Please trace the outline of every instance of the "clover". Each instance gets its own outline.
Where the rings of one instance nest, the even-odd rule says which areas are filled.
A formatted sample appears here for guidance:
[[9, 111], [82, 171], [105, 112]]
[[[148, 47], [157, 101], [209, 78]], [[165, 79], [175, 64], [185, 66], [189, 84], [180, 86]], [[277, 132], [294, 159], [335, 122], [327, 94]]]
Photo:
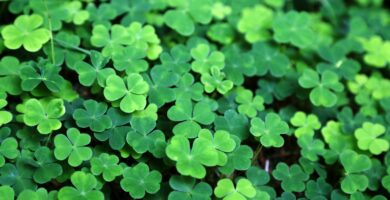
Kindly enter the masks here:
[[139, 163], [133, 167], [128, 167], [124, 169], [123, 174], [123, 178], [120, 182], [121, 187], [127, 192], [129, 192], [130, 196], [135, 199], [140, 199], [144, 197], [146, 193], [153, 194], [159, 191], [162, 177], [159, 171], [153, 170], [149, 171], [148, 165], [144, 163]]
[[[4, 110], [0, 110], [0, 127], [10, 122], [13, 118], [13, 116], [11, 112]], [[0, 95], [1, 96], [5, 96], [2, 98], [0, 97], [0, 109], [2, 109], [6, 106], [8, 102], [5, 100], [6, 96], [7, 95]]]
[[153, 67], [150, 71], [150, 77], [146, 76], [144, 77], [146, 82], [149, 84], [148, 101], [151, 103], [155, 104], [160, 107], [167, 103], [171, 102], [175, 100], [175, 93], [173, 86], [178, 82], [179, 78], [178, 74], [177, 74], [170, 69], [162, 65], [158, 65]]
[[245, 170], [249, 169], [252, 163], [253, 152], [251, 148], [249, 146], [245, 145], [239, 145], [237, 144], [235, 149], [231, 152], [227, 154], [227, 163], [223, 166], [219, 167], [219, 171], [223, 173], [224, 174], [228, 175], [232, 174], [235, 170]]
[[302, 135], [302, 136], [298, 138], [298, 144], [301, 148], [301, 152], [302, 156], [312, 161], [317, 161], [318, 159], [318, 155], [323, 155], [325, 152], [325, 146], [323, 141], [319, 139], [315, 139], [311, 136], [307, 135]]
[[21, 163], [19, 161], [16, 165], [16, 166], [13, 164], [7, 163], [2, 167], [0, 169], [0, 184], [3, 185], [8, 185], [12, 187], [17, 194], [21, 192], [26, 189], [35, 189], [37, 184], [33, 181], [32, 177], [33, 171], [27, 168], [25, 168], [21, 167]]
[[83, 102], [83, 107], [84, 105], [85, 109], [79, 108], [74, 111], [72, 116], [76, 121], [77, 126], [81, 128], [85, 128], [89, 127], [92, 130], [97, 132], [101, 132], [111, 127], [112, 126], [112, 122], [110, 118], [106, 115], [105, 114], [107, 110], [107, 104], [103, 103], [100, 103], [93, 100], [87, 100]]
[[63, 170], [60, 164], [56, 163], [52, 150], [47, 147], [42, 146], [44, 147], [39, 147], [34, 153], [34, 155], [35, 159], [30, 158], [28, 163], [34, 170], [33, 177], [34, 181], [40, 184], [43, 184], [48, 182], [56, 178], [62, 174]]
[[4, 186], [0, 186], [0, 197], [1, 195], [4, 199], [5, 200], [14, 200], [15, 194], [14, 190], [12, 189], [13, 188], [7, 185], [2, 185]]
[[372, 164], [368, 156], [359, 154], [351, 150], [344, 150], [340, 155], [340, 161], [345, 171], [345, 176], [341, 182], [341, 187], [342, 191], [348, 194], [352, 194], [358, 191], [363, 191], [367, 188], [369, 183], [368, 178], [361, 173], [371, 168]]
[[199, 102], [194, 105], [191, 100], [184, 98], [177, 100], [175, 105], [170, 108], [167, 113], [168, 118], [173, 121], [180, 122], [180, 123], [176, 125], [173, 129], [173, 133], [176, 135], [183, 135], [190, 138], [195, 138], [201, 128], [200, 124], [204, 125], [208, 125], [212, 123], [215, 119], [215, 115], [212, 111], [210, 107], [207, 103], [203, 101]]
[[192, 70], [203, 75], [204, 74], [208, 73], [212, 69], [210, 68], [214, 66], [218, 69], [223, 69], [225, 64], [225, 58], [224, 54], [218, 51], [213, 51], [211, 50], [209, 45], [205, 44], [198, 44], [197, 46], [191, 49], [191, 55], [194, 60], [191, 64], [191, 66]]
[[50, 31], [45, 28], [41, 27], [43, 23], [43, 18], [39, 15], [33, 14], [31, 15], [22, 15], [18, 16], [12, 25], [8, 25], [1, 30], [1, 34], [4, 39], [4, 44], [7, 48], [12, 49], [17, 49], [21, 47], [21, 46], [28, 51], [32, 52], [36, 52], [42, 48], [42, 45], [49, 41], [50, 37]]
[[305, 196], [310, 199], [316, 199], [314, 198], [322, 199], [326, 199], [330, 194], [333, 188], [332, 187], [329, 183], [328, 184], [324, 178], [319, 178], [315, 181], [314, 180], [310, 180], [306, 183], [306, 187]]
[[54, 142], [55, 147], [54, 152], [55, 158], [59, 160], [63, 160], [68, 159], [69, 166], [75, 167], [80, 165], [84, 161], [90, 160], [92, 157], [92, 152], [91, 148], [87, 146], [91, 141], [91, 137], [87, 134], [81, 133], [77, 128], [71, 128], [67, 130], [66, 135], [62, 134], [55, 135]]
[[255, 197], [256, 193], [256, 191], [252, 184], [248, 179], [242, 178], [243, 179], [239, 179], [235, 187], [233, 183], [230, 179], [223, 179], [219, 180], [216, 187], [214, 191], [215, 196], [219, 198], [223, 198], [224, 200], [235, 199], [245, 200], [248, 199]]
[[257, 95], [253, 98], [253, 93], [249, 90], [244, 89], [242, 88], [238, 88], [237, 92], [237, 96], [235, 97], [235, 101], [239, 104], [237, 109], [239, 113], [243, 114], [249, 117], [250, 118], [252, 118], [256, 116], [258, 112], [264, 110], [264, 100], [262, 96]]
[[212, 66], [210, 70], [210, 74], [208, 73], [202, 74], [201, 79], [201, 81], [204, 86], [206, 92], [209, 93], [214, 92], [212, 91], [217, 90], [219, 93], [224, 94], [231, 90], [233, 87], [233, 82], [229, 80], [224, 80], [225, 76], [226, 75], [222, 72], [221, 72], [219, 68], [215, 66]]
[[134, 39], [127, 29], [127, 28], [121, 25], [114, 25], [109, 29], [103, 25], [99, 24], [99, 25], [94, 26], [92, 31], [91, 44], [96, 47], [103, 47], [103, 48], [102, 52], [103, 56], [108, 56], [113, 55], [115, 51], [117, 51], [122, 48], [122, 47], [127, 46], [132, 44]]
[[98, 183], [95, 177], [91, 174], [81, 171], [76, 171], [71, 175], [70, 179], [74, 187], [68, 186], [63, 187], [59, 190], [58, 195], [58, 199], [64, 199], [64, 200], [76, 198], [83, 199], [91, 200], [94, 199], [98, 200], [102, 200], [104, 199], [104, 195], [101, 191], [97, 190], [98, 184]]
[[340, 123], [333, 121], [329, 121], [326, 125], [326, 126], [321, 129], [321, 132], [325, 142], [329, 145], [330, 149], [334, 150], [340, 153], [345, 149], [349, 149], [353, 148], [354, 144], [354, 143], [352, 135], [345, 134], [341, 129], [341, 127]]
[[18, 141], [14, 138], [12, 137], [8, 137], [6, 138], [0, 141], [1, 141], [0, 146], [0, 167], [4, 166], [6, 162], [5, 158], [10, 159], [14, 159], [18, 157], [19, 155], [18, 145]]
[[277, 42], [282, 43], [290, 43], [295, 46], [301, 48], [306, 48], [313, 44], [315, 37], [315, 33], [312, 28], [312, 21], [310, 16], [308, 13], [304, 12], [289, 11], [289, 12], [277, 15], [274, 20], [272, 26], [274, 33], [273, 37]]
[[299, 111], [294, 114], [294, 116], [290, 119], [290, 123], [294, 126], [298, 127], [294, 132], [295, 136], [298, 138], [305, 135], [314, 136], [314, 131], [319, 129], [321, 128], [321, 124], [319, 121], [317, 116], [313, 114], [311, 114], [307, 115], [306, 113]]
[[236, 136], [241, 140], [243, 140], [248, 137], [249, 134], [247, 130], [248, 128], [248, 118], [246, 117], [242, 114], [238, 114], [236, 111], [232, 110], [228, 110], [226, 111], [225, 111], [223, 116], [217, 116], [215, 119], [214, 123], [216, 130], [225, 130], [229, 132], [231, 134]]
[[118, 165], [119, 159], [116, 155], [112, 155], [105, 153], [101, 153], [98, 157], [94, 157], [90, 160], [91, 166], [91, 173], [94, 175], [100, 175], [102, 174], [104, 180], [108, 182], [114, 181], [115, 177], [116, 177], [121, 175], [123, 171], [122, 166]]
[[338, 98], [334, 92], [341, 92], [344, 87], [339, 81], [338, 75], [333, 72], [329, 71], [324, 71], [321, 75], [321, 79], [317, 72], [313, 70], [309, 69], [305, 69], [302, 75], [299, 79], [299, 84], [304, 88], [313, 88], [310, 93], [310, 101], [316, 106], [321, 106], [330, 107], [334, 106], [337, 102]]
[[157, 59], [160, 54], [162, 51], [162, 49], [160, 45], [160, 40], [155, 32], [155, 30], [153, 26], [149, 25], [142, 25], [141, 23], [137, 22], [132, 22], [128, 28], [127, 30], [133, 38], [134, 39], [132, 45], [135, 48], [139, 48], [145, 51], [146, 51], [147, 58], [153, 60]]
[[387, 151], [389, 148], [389, 143], [386, 139], [378, 138], [380, 136], [384, 134], [385, 132], [385, 128], [383, 125], [379, 124], [375, 124], [368, 122], [364, 122], [361, 128], [356, 129], [354, 134], [358, 141], [358, 147], [362, 150], [369, 150], [372, 154], [377, 155]]
[[243, 9], [241, 18], [238, 22], [237, 27], [240, 32], [245, 34], [245, 38], [248, 42], [253, 43], [257, 41], [262, 41], [267, 40], [270, 36], [269, 30], [272, 26], [273, 18], [273, 11], [267, 7], [260, 5], [256, 5], [258, 6]]
[[39, 100], [32, 98], [21, 104], [18, 105], [17, 110], [22, 113], [22, 118], [24, 123], [29, 126], [37, 126], [37, 130], [42, 134], [49, 134], [56, 130], [60, 129], [62, 126], [62, 122], [58, 119], [65, 114], [65, 110], [64, 101], [61, 99], [50, 99], [48, 98]]
[[263, 42], [257, 42], [252, 46], [251, 53], [255, 59], [254, 60], [254, 64], [257, 70], [256, 73], [257, 74], [261, 76], [265, 75], [269, 72], [272, 76], [276, 77], [280, 77], [285, 76], [289, 69], [291, 64], [289, 58], [278, 50], [271, 46]]
[[203, 92], [204, 90], [202, 84], [198, 82], [195, 82], [194, 77], [193, 75], [189, 73], [185, 73], [180, 79], [178, 83], [176, 84], [176, 88], [174, 88], [174, 92], [176, 97], [176, 99], [185, 99], [183, 98], [191, 99], [195, 101], [200, 101], [203, 97]]
[[182, 176], [172, 176], [169, 180], [169, 184], [172, 189], [174, 189], [174, 191], [170, 192], [168, 196], [168, 200], [173, 200], [188, 199], [190, 200], [195, 199], [199, 199], [210, 200], [213, 191], [210, 185], [204, 182], [196, 182], [196, 179], [190, 177]]
[[270, 113], [268, 114], [267, 114], [264, 121], [261, 119], [256, 117], [251, 120], [251, 126], [250, 131], [254, 136], [259, 138], [261, 144], [266, 147], [279, 147], [283, 146], [284, 142], [284, 140], [281, 134], [286, 134], [289, 130], [288, 124], [281, 119], [280, 116], [274, 113]]
[[149, 67], [149, 66], [148, 62], [143, 59], [145, 58], [147, 52], [140, 48], [135, 48], [131, 46], [130, 47], [126, 47], [121, 51], [113, 55], [113, 61], [115, 69], [119, 71], [123, 71], [125, 70], [127, 74], [133, 73], [137, 73], [146, 71]]
[[207, 24], [211, 21], [212, 17], [212, 1], [208, 0], [200, 0], [198, 1], [192, 0], [188, 1], [169, 1], [168, 5], [176, 9], [171, 9], [165, 12], [163, 19], [167, 26], [173, 29], [182, 35], [187, 36], [191, 35], [195, 30], [195, 23]]
[[8, 94], [14, 95], [18, 95], [22, 93], [21, 82], [20, 74], [20, 70], [23, 66], [17, 58], [12, 56], [4, 56], [0, 61], [0, 89]]
[[81, 84], [85, 86], [91, 86], [96, 82], [97, 82], [99, 86], [104, 87], [106, 84], [106, 79], [111, 75], [115, 74], [115, 71], [111, 68], [105, 68], [105, 67], [109, 61], [109, 59], [108, 58], [103, 56], [100, 52], [95, 51], [91, 51], [90, 54], [90, 58], [91, 64], [81, 61], [76, 62], [74, 66], [75, 71], [77, 72], [79, 76], [78, 77]]
[[189, 176], [200, 179], [206, 176], [206, 170], [204, 166], [214, 166], [218, 164], [218, 152], [214, 148], [212, 142], [206, 139], [202, 138], [196, 138], [193, 142], [190, 148], [190, 141], [185, 137], [181, 135], [176, 135], [171, 139], [166, 148], [166, 153], [168, 157], [172, 160], [176, 161], [176, 167], [179, 172], [183, 175]]
[[368, 39], [361, 39], [361, 42], [366, 53], [364, 56], [364, 62], [374, 67], [382, 68], [389, 64], [390, 62], [389, 56], [390, 54], [390, 42], [388, 41], [383, 41], [383, 39], [379, 36], [375, 35]]
[[106, 85], [104, 89], [104, 95], [107, 100], [111, 101], [115, 101], [121, 99], [120, 104], [120, 109], [124, 112], [131, 113], [137, 110], [141, 110], [145, 108], [146, 104], [146, 95], [149, 90], [149, 86], [143, 79], [141, 75], [134, 73], [127, 75], [124, 81], [121, 77], [116, 75], [112, 75], [108, 77], [106, 81]]
[[234, 85], [242, 85], [244, 82], [246, 76], [253, 76], [256, 72], [256, 67], [254, 63], [255, 60], [253, 54], [250, 52], [246, 52], [241, 49], [238, 45], [230, 45], [222, 49], [222, 51], [225, 56], [225, 66], [222, 71], [226, 74], [226, 78], [234, 83]]
[[277, 164], [276, 168], [272, 173], [275, 179], [281, 181], [281, 186], [284, 191], [291, 192], [300, 192], [304, 191], [305, 187], [305, 183], [304, 182], [308, 180], [309, 176], [305, 173], [299, 165], [295, 164], [289, 167], [288, 165], [282, 162], [281, 162]]

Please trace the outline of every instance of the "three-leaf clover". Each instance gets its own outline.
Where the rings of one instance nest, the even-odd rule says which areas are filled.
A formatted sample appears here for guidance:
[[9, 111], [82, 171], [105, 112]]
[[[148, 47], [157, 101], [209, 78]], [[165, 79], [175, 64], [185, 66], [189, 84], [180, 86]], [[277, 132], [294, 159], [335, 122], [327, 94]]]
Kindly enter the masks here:
[[281, 185], [283, 190], [287, 192], [300, 192], [304, 191], [305, 187], [305, 183], [303, 183], [309, 179], [309, 175], [306, 174], [299, 165], [295, 164], [294, 164], [290, 167], [286, 164], [282, 162], [281, 162], [277, 164], [276, 168], [272, 173], [272, 174], [277, 180], [281, 181]]
[[235, 101], [239, 104], [237, 108], [238, 112], [242, 114], [244, 114], [250, 118], [252, 118], [256, 116], [258, 112], [264, 110], [264, 100], [262, 96], [256, 95], [254, 98], [252, 91], [245, 89], [239, 88], [237, 91], [237, 96], [235, 97]]
[[214, 66], [212, 66], [209, 73], [202, 74], [201, 79], [201, 81], [204, 86], [204, 88], [207, 93], [211, 93], [215, 90], [222, 94], [226, 94], [227, 92], [233, 88], [233, 82], [229, 80], [224, 80], [225, 76], [225, 75], [218, 67]]
[[4, 186], [0, 186], [0, 195], [3, 199], [4, 197], [4, 200], [14, 200], [15, 193], [13, 189], [11, 189], [13, 188], [7, 185], [2, 185]]
[[134, 73], [127, 75], [124, 81], [121, 77], [116, 75], [112, 75], [108, 77], [106, 81], [106, 85], [104, 89], [104, 95], [107, 100], [111, 101], [115, 101], [121, 99], [120, 104], [120, 109], [124, 112], [131, 113], [137, 110], [141, 110], [145, 108], [146, 104], [146, 95], [149, 90], [149, 86], [146, 81], [144, 81], [141, 75]]
[[210, 185], [204, 182], [200, 182], [198, 183], [197, 184], [196, 179], [190, 177], [184, 176], [172, 176], [169, 180], [169, 184], [172, 189], [174, 189], [174, 191], [170, 192], [168, 198], [168, 200], [197, 200], [195, 199], [202, 200], [208, 200], [212, 199], [210, 197], [213, 191]]
[[344, 150], [340, 155], [340, 161], [345, 170], [345, 175], [346, 175], [343, 179], [341, 183], [341, 188], [344, 193], [352, 194], [358, 191], [364, 191], [368, 187], [369, 181], [367, 177], [361, 173], [371, 168], [371, 161], [368, 156], [359, 154], [351, 150]]
[[256, 193], [256, 190], [252, 184], [248, 179], [243, 178], [239, 179], [235, 187], [231, 179], [223, 179], [219, 180], [216, 187], [214, 191], [215, 196], [219, 198], [223, 198], [223, 200], [244, 200], [249, 199], [255, 197]]
[[294, 114], [294, 115], [290, 120], [291, 124], [296, 127], [298, 127], [294, 132], [295, 136], [298, 138], [305, 135], [314, 136], [314, 131], [320, 129], [321, 127], [321, 123], [320, 123], [318, 118], [316, 115], [312, 114], [307, 115], [306, 113], [299, 111]]
[[210, 70], [213, 66], [218, 68], [219, 69], [225, 68], [224, 67], [224, 65], [225, 57], [223, 53], [218, 51], [213, 51], [211, 50], [209, 45], [207, 44], [198, 44], [197, 46], [191, 49], [191, 55], [194, 60], [191, 64], [192, 70], [198, 73], [203, 74], [209, 73]]
[[26, 101], [25, 103], [21, 104], [17, 107], [18, 111], [23, 113], [23, 120], [26, 125], [30, 126], [34, 126], [38, 125], [37, 130], [42, 134], [48, 134], [56, 130], [60, 129], [62, 125], [59, 119], [61, 117], [65, 114], [65, 110], [64, 101], [61, 99], [43, 99], [39, 100], [33, 98]]
[[17, 49], [23, 46], [26, 50], [31, 52], [35, 52], [41, 49], [43, 44], [49, 41], [50, 37], [50, 31], [45, 28], [41, 28], [43, 23], [43, 19], [40, 15], [34, 14], [32, 15], [21, 15], [16, 18], [13, 25], [9, 25], [5, 27], [1, 32], [2, 36], [4, 39], [4, 44], [7, 48], [12, 49]]
[[166, 148], [166, 153], [168, 157], [172, 160], [176, 161], [176, 167], [180, 174], [200, 179], [206, 176], [206, 170], [204, 166], [214, 166], [218, 164], [218, 160], [219, 156], [213, 145], [209, 140], [202, 138], [196, 138], [193, 142], [190, 148], [190, 141], [185, 137], [181, 135], [177, 135], [172, 137], [169, 143]]
[[385, 132], [385, 128], [383, 125], [379, 124], [374, 124], [370, 122], [364, 122], [361, 128], [356, 129], [354, 134], [358, 141], [358, 147], [362, 150], [369, 150], [372, 154], [377, 155], [382, 154], [380, 153], [388, 151], [389, 147], [389, 142], [385, 139], [377, 138], [380, 136], [384, 134]]
[[56, 161], [53, 155], [53, 154], [52, 150], [46, 147], [40, 147], [34, 152], [34, 156], [36, 160], [32, 161], [31, 163], [35, 170], [33, 175], [34, 181], [40, 184], [46, 183], [59, 176], [63, 173], [63, 170], [60, 164], [54, 162]]
[[58, 193], [58, 199], [61, 200], [70, 200], [74, 199], [91, 200], [102, 200], [104, 199], [104, 195], [101, 191], [97, 190], [98, 183], [96, 179], [92, 174], [86, 173], [82, 171], [76, 171], [71, 175], [70, 179], [74, 187], [68, 186], [66, 186], [60, 189]]
[[290, 66], [290, 62], [287, 56], [275, 48], [263, 42], [257, 42], [259, 43], [255, 43], [252, 47], [251, 53], [253, 54], [254, 60], [254, 66], [255, 64], [257, 70], [256, 74], [257, 74], [261, 76], [266, 75], [268, 71], [272, 76], [277, 77], [281, 77], [285, 75], [286, 75]]
[[148, 165], [144, 163], [139, 163], [133, 167], [129, 167], [124, 169], [123, 174], [123, 178], [120, 183], [122, 189], [129, 193], [132, 198], [139, 199], [143, 198], [145, 195], [145, 193], [153, 194], [159, 191], [162, 178], [162, 176], [159, 171], [154, 170], [150, 171]]
[[238, 31], [245, 34], [245, 38], [248, 42], [253, 43], [257, 41], [267, 40], [270, 36], [268, 29], [272, 28], [273, 15], [273, 11], [265, 6], [259, 5], [257, 6], [243, 9], [242, 16], [238, 22], [237, 27]]
[[177, 135], [183, 135], [189, 138], [195, 138], [198, 134], [198, 133], [201, 128], [199, 124], [209, 125], [215, 120], [215, 115], [211, 109], [208, 103], [204, 101], [199, 102], [194, 105], [190, 99], [183, 98], [177, 99], [176, 104], [168, 110], [167, 115], [170, 120], [180, 122], [180, 123], [176, 125], [173, 129], [173, 133]]
[[325, 146], [323, 141], [319, 139], [314, 139], [312, 136], [308, 135], [302, 135], [302, 136], [298, 138], [298, 144], [301, 148], [301, 155], [306, 158], [312, 161], [317, 161], [318, 159], [318, 155], [323, 155], [325, 152], [324, 146], [325, 148]]
[[12, 159], [14, 159], [18, 157], [19, 155], [18, 147], [18, 143], [16, 139], [12, 137], [8, 137], [1, 141], [0, 146], [0, 167], [4, 166], [5, 162], [5, 158]]
[[75, 110], [73, 114], [73, 117], [76, 121], [77, 126], [81, 127], [79, 128], [84, 128], [88, 127], [92, 130], [97, 132], [101, 132], [111, 127], [112, 126], [112, 122], [110, 118], [106, 115], [105, 114], [107, 110], [107, 104], [103, 103], [100, 103], [93, 100], [86, 100], [83, 104], [85, 108], [85, 109], [80, 108]]
[[364, 61], [368, 64], [375, 67], [382, 68], [389, 64], [390, 62], [390, 42], [388, 41], [383, 41], [381, 37], [379, 36], [373, 36], [370, 38], [361, 40], [362, 45], [363, 43], [363, 47], [366, 51], [366, 53], [364, 56]]
[[226, 155], [228, 155], [228, 159], [227, 163], [223, 166], [219, 168], [219, 172], [220, 171], [224, 174], [229, 175], [235, 171], [233, 170], [246, 170], [250, 167], [252, 162], [253, 152], [251, 148], [249, 146], [245, 145], [236, 145], [236, 148], [231, 152]]
[[92, 35], [91, 40], [91, 44], [96, 47], [103, 47], [102, 53], [104, 56], [108, 56], [113, 55], [114, 52], [118, 51], [125, 46], [131, 45], [133, 42], [133, 38], [132, 36], [127, 29], [127, 28], [121, 25], [113, 25], [110, 30], [105, 26], [100, 24], [93, 27]]
[[121, 165], [120, 167], [119, 163], [118, 165], [119, 159], [116, 155], [112, 155], [105, 153], [103, 153], [96, 157], [93, 157], [90, 162], [91, 164], [91, 173], [95, 175], [98, 175], [102, 174], [105, 181], [110, 182], [114, 180], [117, 176], [121, 175], [123, 170]]
[[74, 128], [67, 129], [66, 135], [62, 134], [57, 135], [54, 139], [54, 143], [55, 147], [54, 152], [56, 159], [60, 160], [64, 160], [68, 158], [69, 165], [75, 167], [80, 165], [84, 161], [90, 160], [92, 157], [92, 152], [91, 148], [87, 146], [91, 141], [91, 137], [87, 134], [80, 133], [78, 129]]
[[304, 88], [313, 88], [310, 93], [310, 99], [312, 103], [316, 106], [321, 106], [330, 107], [334, 106], [337, 102], [337, 96], [333, 92], [341, 92], [343, 89], [343, 85], [339, 81], [339, 76], [331, 71], [324, 71], [321, 75], [321, 79], [317, 72], [313, 70], [309, 69], [305, 69], [302, 75], [299, 79], [299, 84]]
[[281, 119], [280, 116], [275, 113], [270, 113], [268, 114], [267, 114], [264, 121], [261, 119], [256, 117], [251, 120], [251, 126], [250, 131], [255, 137], [259, 137], [261, 144], [266, 147], [282, 147], [284, 143], [283, 136], [282, 138], [281, 134], [286, 134], [289, 130], [288, 124]]

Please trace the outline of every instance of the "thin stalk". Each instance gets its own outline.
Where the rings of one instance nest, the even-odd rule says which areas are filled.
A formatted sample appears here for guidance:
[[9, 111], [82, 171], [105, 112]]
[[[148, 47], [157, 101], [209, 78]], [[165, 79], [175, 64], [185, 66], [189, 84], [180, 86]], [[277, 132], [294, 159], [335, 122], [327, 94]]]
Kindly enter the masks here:
[[262, 149], [262, 145], [260, 144], [259, 144], [256, 149], [254, 153], [254, 155], [252, 159], [252, 162], [251, 162], [253, 166], [256, 162], [257, 160], [257, 158], [259, 155]]
[[51, 16], [49, 15], [49, 11], [46, 0], [43, 0], [45, 6], [47, 19], [48, 19], [48, 23], [50, 32], [50, 39], [51, 55], [53, 64], [55, 65], [56, 61], [55, 63], [55, 59], [54, 42], [52, 29]]
[[88, 55], [90, 55], [90, 52], [87, 50], [74, 45], [68, 43], [59, 39], [55, 38], [54, 41], [59, 45], [63, 47], [68, 49], [72, 49]]

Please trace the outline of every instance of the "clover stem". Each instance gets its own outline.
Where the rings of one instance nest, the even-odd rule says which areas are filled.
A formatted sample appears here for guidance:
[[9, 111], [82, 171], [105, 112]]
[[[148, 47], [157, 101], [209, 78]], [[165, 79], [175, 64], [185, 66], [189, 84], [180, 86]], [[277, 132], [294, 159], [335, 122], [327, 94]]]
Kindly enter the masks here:
[[76, 50], [88, 55], [90, 55], [90, 52], [87, 50], [74, 45], [72, 45], [64, 41], [60, 40], [56, 38], [53, 40], [58, 43], [61, 46], [65, 48], [68, 48]]
[[252, 159], [252, 162], [251, 162], [253, 166], [256, 162], [257, 160], [257, 158], [259, 155], [262, 149], [262, 146], [260, 142], [256, 149], [254, 153], [254, 155]]
[[53, 64], [55, 65], [56, 61], [55, 63], [55, 57], [54, 44], [52, 28], [51, 17], [49, 14], [49, 10], [47, 5], [47, 1], [45, 0], [43, 0], [45, 6], [47, 18], [48, 18], [48, 22], [50, 33], [50, 41], [51, 55]]
[[48, 146], [49, 142], [51, 138], [52, 132], [48, 135], [48, 137], [45, 143], [45, 146]]

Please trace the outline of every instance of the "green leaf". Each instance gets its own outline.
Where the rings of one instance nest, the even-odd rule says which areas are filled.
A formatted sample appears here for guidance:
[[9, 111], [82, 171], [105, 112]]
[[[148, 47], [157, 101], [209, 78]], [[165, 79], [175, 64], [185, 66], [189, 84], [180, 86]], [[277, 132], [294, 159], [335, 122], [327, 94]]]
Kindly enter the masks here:
[[296, 112], [292, 118], [290, 120], [291, 124], [296, 127], [298, 127], [294, 132], [295, 136], [298, 138], [305, 135], [312, 136], [314, 136], [314, 131], [319, 129], [321, 128], [321, 124], [319, 121], [317, 116], [313, 114], [311, 114], [307, 115], [306, 113], [299, 111], [300, 112]]
[[246, 200], [246, 199], [254, 197], [256, 195], [256, 191], [251, 182], [247, 179], [243, 178], [237, 181], [236, 188], [233, 183], [230, 179], [223, 179], [219, 180], [216, 187], [214, 191], [215, 196], [219, 198], [223, 198], [225, 200], [234, 200], [232, 199], [239, 200]]
[[270, 37], [269, 29], [272, 27], [273, 18], [274, 18], [272, 10], [266, 7], [261, 5], [256, 6], [251, 8], [245, 8], [242, 12], [242, 16], [238, 22], [237, 27], [238, 31], [245, 34], [245, 38], [249, 43], [253, 43], [257, 41], [263, 41], [269, 39]]
[[309, 176], [305, 173], [299, 165], [295, 164], [294, 164], [290, 167], [286, 164], [282, 162], [277, 164], [276, 168], [272, 173], [275, 179], [281, 181], [281, 185], [283, 190], [289, 192], [301, 192], [305, 190], [305, 184], [304, 182], [308, 180]]
[[4, 186], [0, 186], [0, 196], [5, 200], [14, 200], [14, 198], [15, 194], [13, 189], [10, 186], [6, 185], [2, 185]]
[[390, 42], [388, 41], [383, 41], [381, 37], [377, 36], [372, 36], [371, 38], [367, 39], [362, 39], [361, 42], [366, 52], [364, 56], [364, 62], [374, 67], [382, 68], [389, 64], [390, 62], [390, 57], [389, 59], [390, 53]]
[[291, 64], [289, 58], [278, 50], [271, 46], [263, 42], [259, 42], [254, 44], [253, 44], [251, 52], [253, 55], [255, 59], [255, 65], [257, 70], [256, 74], [257, 74], [261, 76], [266, 75], [268, 71], [272, 76], [276, 77], [280, 77], [285, 76], [289, 69]]
[[380, 136], [384, 134], [385, 132], [385, 127], [380, 124], [375, 124], [368, 122], [364, 122], [361, 128], [356, 129], [354, 134], [358, 141], [358, 147], [362, 150], [369, 150], [372, 154], [377, 155], [378, 155], [389, 150], [389, 143], [386, 139], [378, 138]]
[[211, 67], [215, 66], [218, 70], [224, 68], [225, 62], [224, 64], [225, 58], [225, 57], [223, 53], [218, 51], [211, 51], [210, 46], [206, 44], [200, 44], [195, 47], [191, 49], [191, 55], [194, 60], [191, 64], [191, 66], [192, 70], [203, 75], [204, 74], [206, 74], [210, 72]]
[[98, 200], [102, 200], [104, 199], [104, 195], [101, 191], [97, 190], [97, 185], [98, 183], [96, 179], [92, 174], [86, 173], [82, 171], [77, 171], [73, 173], [71, 177], [71, 181], [74, 186], [75, 187], [66, 186], [60, 189], [58, 193], [58, 198], [62, 200], [82, 199], [89, 200], [95, 199]]
[[281, 134], [287, 134], [289, 130], [288, 124], [281, 119], [278, 114], [272, 113], [268, 113], [270, 114], [267, 114], [264, 121], [261, 119], [256, 117], [251, 120], [251, 126], [250, 131], [255, 137], [259, 137], [259, 139], [262, 145], [266, 147], [282, 147], [284, 143], [284, 139], [282, 138]]
[[121, 166], [119, 164], [118, 166], [119, 158], [115, 155], [111, 155], [106, 153], [102, 153], [97, 157], [93, 157], [90, 162], [91, 162], [91, 170], [92, 174], [97, 175], [98, 175], [102, 174], [105, 181], [110, 182], [114, 180], [117, 176], [121, 175], [123, 170]]
[[169, 184], [172, 189], [174, 189], [174, 191], [170, 192], [168, 198], [168, 200], [193, 200], [197, 199], [202, 200], [210, 200], [211, 198], [212, 193], [212, 189], [210, 185], [204, 182], [201, 182], [197, 183], [195, 179], [190, 177], [182, 176], [172, 176], [169, 180]]
[[111, 120], [105, 113], [107, 109], [107, 105], [104, 103], [100, 103], [93, 100], [86, 100], [83, 104], [85, 108], [85, 109], [80, 108], [75, 110], [72, 115], [73, 117], [76, 121], [77, 126], [81, 128], [86, 128], [88, 127], [92, 130], [97, 132], [101, 132], [111, 127], [112, 126], [112, 122]]
[[18, 157], [19, 155], [18, 146], [18, 142], [15, 138], [11, 137], [4, 139], [0, 144], [0, 167], [4, 166], [5, 162], [5, 158], [10, 159], [14, 159]]

